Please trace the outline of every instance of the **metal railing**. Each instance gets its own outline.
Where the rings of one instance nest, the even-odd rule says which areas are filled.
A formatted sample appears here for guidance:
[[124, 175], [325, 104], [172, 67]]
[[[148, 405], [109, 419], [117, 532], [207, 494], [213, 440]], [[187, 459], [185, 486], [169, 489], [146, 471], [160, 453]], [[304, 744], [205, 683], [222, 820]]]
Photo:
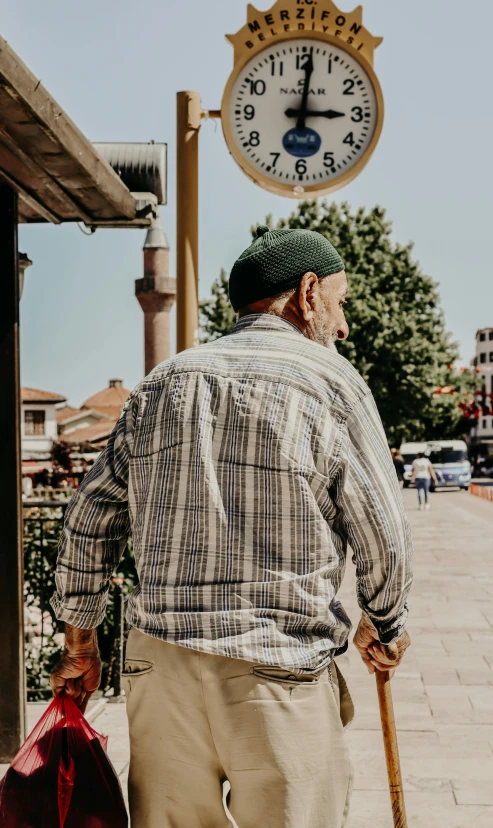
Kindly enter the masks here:
[[[63, 645], [63, 624], [57, 621], [50, 604], [50, 599], [55, 589], [55, 572], [58, 544], [63, 525], [64, 514], [69, 501], [32, 500], [23, 502], [24, 520], [24, 580], [26, 665], [28, 701], [50, 696], [49, 676], [59, 658]], [[103, 664], [103, 674], [102, 689], [107, 692], [112, 691], [115, 697], [121, 696], [121, 674], [126, 631], [124, 617], [124, 591], [129, 580], [122, 577], [114, 577], [112, 581], [108, 602], [108, 611], [99, 636], [100, 647]]]

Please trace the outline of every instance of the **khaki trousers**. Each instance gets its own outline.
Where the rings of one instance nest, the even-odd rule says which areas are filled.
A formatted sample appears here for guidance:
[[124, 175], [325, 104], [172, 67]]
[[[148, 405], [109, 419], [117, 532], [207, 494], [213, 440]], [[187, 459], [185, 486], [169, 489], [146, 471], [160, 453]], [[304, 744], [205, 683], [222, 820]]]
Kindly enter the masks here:
[[293, 675], [288, 670], [259, 666], [246, 661], [197, 652], [149, 637], [134, 629], [129, 636], [124, 676], [131, 749], [129, 795], [132, 828], [229, 828], [232, 824], [223, 806], [223, 783], [230, 781], [228, 808], [239, 828], [342, 828], [346, 821], [352, 784], [352, 769], [342, 727], [352, 716], [352, 704], [344, 680], [335, 665], [315, 676]]

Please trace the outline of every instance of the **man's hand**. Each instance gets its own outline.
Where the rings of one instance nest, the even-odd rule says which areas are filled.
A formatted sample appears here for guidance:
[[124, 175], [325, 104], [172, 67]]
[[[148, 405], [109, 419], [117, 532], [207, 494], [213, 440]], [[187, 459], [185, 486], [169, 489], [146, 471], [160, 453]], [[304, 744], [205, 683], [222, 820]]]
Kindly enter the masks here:
[[376, 670], [389, 672], [392, 678], [396, 668], [401, 662], [404, 653], [411, 643], [408, 633], [404, 632], [398, 639], [387, 645], [383, 644], [379, 641], [377, 631], [366, 614], [362, 614], [353, 642], [360, 654], [371, 675]]
[[55, 696], [63, 690], [72, 698], [80, 709], [85, 712], [90, 697], [98, 688], [100, 683], [102, 666], [98, 647], [96, 630], [82, 630], [66, 625], [66, 645], [61, 659], [50, 678], [50, 684]]

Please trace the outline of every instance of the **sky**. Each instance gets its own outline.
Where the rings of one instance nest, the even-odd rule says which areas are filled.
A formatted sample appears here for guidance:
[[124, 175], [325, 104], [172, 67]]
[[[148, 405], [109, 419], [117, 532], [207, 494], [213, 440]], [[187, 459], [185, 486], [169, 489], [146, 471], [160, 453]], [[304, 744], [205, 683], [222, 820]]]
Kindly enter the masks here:
[[[352, 207], [381, 205], [386, 208], [396, 241], [415, 243], [414, 253], [425, 271], [438, 282], [447, 326], [466, 361], [473, 355], [476, 328], [493, 325], [493, 285], [491, 259], [493, 177], [490, 36], [493, 25], [493, 4], [481, 0], [465, 5], [457, 0], [366, 0], [363, 7], [364, 25], [385, 40], [375, 53], [375, 68], [383, 89], [386, 113], [382, 137], [365, 171], [331, 199], [349, 202]], [[0, 32], [83, 132], [93, 141], [162, 141], [168, 144], [168, 203], [160, 212], [171, 246], [171, 276], [175, 273], [175, 125], [176, 91], [197, 89], [204, 108], [219, 109], [224, 87], [233, 65], [233, 49], [224, 34], [236, 32], [246, 22], [245, 0], [199, 0], [131, 2], [127, 0], [85, 0], [84, 4], [55, 0], [3, 0]], [[20, 226], [20, 248], [35, 262], [27, 272], [21, 307], [21, 384], [61, 393], [75, 406], [107, 385], [109, 378], [121, 378], [131, 389], [143, 376], [143, 316], [134, 294], [134, 280], [142, 276], [142, 248], [145, 230], [100, 230], [86, 237], [76, 224]], [[275, 219], [289, 215], [297, 202], [267, 193], [247, 179], [228, 153], [218, 122], [205, 122], [200, 133], [200, 233], [199, 262], [200, 296], [205, 299], [221, 267], [228, 269], [250, 240], [249, 227], [271, 213]], [[350, 11], [354, 5], [343, 2], [340, 9]]]

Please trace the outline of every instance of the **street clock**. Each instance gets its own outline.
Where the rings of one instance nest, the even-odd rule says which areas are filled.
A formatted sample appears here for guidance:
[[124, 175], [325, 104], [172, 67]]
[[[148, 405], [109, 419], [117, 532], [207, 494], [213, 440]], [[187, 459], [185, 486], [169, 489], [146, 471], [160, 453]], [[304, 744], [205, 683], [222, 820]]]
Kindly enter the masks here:
[[351, 13], [343, 13], [329, 0], [314, 2], [295, 0], [279, 0], [270, 11], [258, 12], [251, 4], [248, 8], [248, 22], [237, 34], [228, 37], [235, 47], [234, 67], [223, 94], [221, 118], [226, 141], [231, 153], [244, 172], [259, 185], [276, 194], [295, 198], [324, 195], [347, 184], [364, 168], [377, 144], [383, 124], [383, 98], [380, 85], [373, 69], [373, 50], [382, 40], [370, 34], [361, 24], [361, 6]]

